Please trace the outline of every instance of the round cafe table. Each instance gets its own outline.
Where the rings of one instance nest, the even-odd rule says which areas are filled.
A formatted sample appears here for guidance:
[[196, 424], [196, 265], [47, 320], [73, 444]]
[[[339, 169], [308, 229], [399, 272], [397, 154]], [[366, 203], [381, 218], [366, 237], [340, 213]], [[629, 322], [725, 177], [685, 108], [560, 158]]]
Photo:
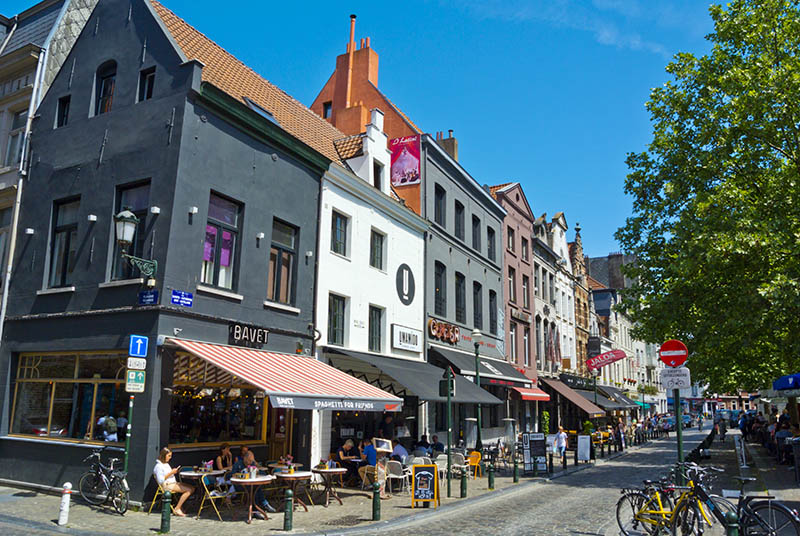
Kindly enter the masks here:
[[275, 480], [275, 477], [271, 475], [262, 475], [255, 478], [230, 478], [231, 482], [236, 485], [244, 487], [247, 496], [248, 506], [248, 517], [246, 522], [249, 524], [252, 520], [254, 508], [264, 516], [264, 519], [269, 519], [266, 511], [254, 502], [255, 493], [258, 488]]
[[320, 475], [323, 479], [324, 487], [323, 493], [325, 494], [325, 501], [324, 506], [327, 507], [329, 503], [329, 499], [331, 496], [337, 500], [341, 505], [343, 504], [341, 499], [336, 492], [335, 488], [333, 485], [333, 478], [338, 475], [342, 476], [347, 473], [347, 468], [328, 468], [322, 469], [316, 468], [318, 469], [312, 469], [312, 473]]
[[[307, 513], [308, 510], [307, 505], [298, 497], [297, 488], [301, 482], [309, 482], [313, 475], [312, 471], [295, 471], [294, 473], [282, 472], [275, 475], [280, 480], [285, 481], [293, 493], [293, 501], [292, 508], [299, 502]], [[307, 496], [309, 492], [306, 490]]]

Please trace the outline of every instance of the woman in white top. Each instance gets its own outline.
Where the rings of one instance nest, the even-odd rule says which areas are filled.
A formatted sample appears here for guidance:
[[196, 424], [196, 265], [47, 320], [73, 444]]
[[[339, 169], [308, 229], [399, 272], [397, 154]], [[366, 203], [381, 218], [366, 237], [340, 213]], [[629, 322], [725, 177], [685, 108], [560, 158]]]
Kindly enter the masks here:
[[567, 445], [567, 435], [564, 430], [563, 427], [559, 427], [558, 435], [557, 433], [556, 438], [555, 445], [559, 457], [564, 457]]
[[160, 452], [159, 456], [153, 471], [155, 479], [163, 491], [169, 491], [172, 493], [181, 493], [177, 506], [175, 508], [175, 514], [181, 517], [186, 516], [182, 509], [182, 505], [194, 491], [194, 487], [182, 482], [177, 482], [175, 476], [180, 471], [181, 466], [172, 469], [168, 462], [172, 459], [172, 451], [165, 446]]

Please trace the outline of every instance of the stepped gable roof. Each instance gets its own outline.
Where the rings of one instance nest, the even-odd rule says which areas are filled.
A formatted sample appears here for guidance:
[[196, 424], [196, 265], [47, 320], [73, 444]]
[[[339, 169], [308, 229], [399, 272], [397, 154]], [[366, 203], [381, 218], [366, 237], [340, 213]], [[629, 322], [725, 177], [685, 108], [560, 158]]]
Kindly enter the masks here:
[[207, 37], [155, 0], [150, 0], [154, 9], [175, 41], [189, 60], [198, 60], [204, 65], [202, 72], [202, 80], [211, 84], [246, 105], [245, 97], [272, 114], [284, 130], [334, 162], [340, 162], [340, 158], [333, 142], [347, 136], [285, 92], [261, 76]]
[[359, 156], [363, 156], [363, 136], [360, 134], [355, 135], [340, 139], [334, 141], [334, 145], [340, 158], [344, 161]]

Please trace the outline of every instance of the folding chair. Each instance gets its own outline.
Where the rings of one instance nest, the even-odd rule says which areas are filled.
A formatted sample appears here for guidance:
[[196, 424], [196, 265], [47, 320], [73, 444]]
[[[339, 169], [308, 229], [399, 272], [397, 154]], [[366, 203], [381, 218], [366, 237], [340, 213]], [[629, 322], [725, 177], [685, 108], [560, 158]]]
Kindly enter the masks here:
[[[149, 509], [148, 510], [148, 515], [150, 514], [158, 498], [163, 494], [163, 490], [161, 486], [157, 484], [157, 489], [154, 496]], [[170, 503], [171, 512], [174, 514], [175, 513], [175, 509], [172, 503], [178, 494], [172, 494], [172, 500]]]
[[215, 477], [211, 476], [204, 476], [199, 480], [203, 490], [203, 495], [196, 518], [199, 518], [205, 503], [207, 499], [215, 511], [220, 521], [222, 521], [221, 515], [215, 503], [216, 501], [220, 500], [227, 501], [228, 506], [230, 509], [230, 495], [228, 492], [224, 492], [217, 486]]

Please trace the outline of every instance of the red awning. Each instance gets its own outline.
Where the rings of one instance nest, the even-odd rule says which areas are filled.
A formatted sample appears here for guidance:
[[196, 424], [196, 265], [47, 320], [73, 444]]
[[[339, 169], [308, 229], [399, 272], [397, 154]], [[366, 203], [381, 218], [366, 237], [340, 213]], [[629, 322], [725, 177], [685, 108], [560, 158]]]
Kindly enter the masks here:
[[534, 401], [550, 401], [550, 396], [542, 390], [536, 387], [530, 388], [514, 387], [513, 390], [519, 393], [523, 400]]
[[299, 355], [277, 353], [240, 347], [170, 338], [167, 342], [172, 343], [196, 356], [205, 360], [265, 392], [273, 407], [300, 409], [324, 409], [348, 411], [401, 411], [403, 400], [361, 380], [315, 359]]

